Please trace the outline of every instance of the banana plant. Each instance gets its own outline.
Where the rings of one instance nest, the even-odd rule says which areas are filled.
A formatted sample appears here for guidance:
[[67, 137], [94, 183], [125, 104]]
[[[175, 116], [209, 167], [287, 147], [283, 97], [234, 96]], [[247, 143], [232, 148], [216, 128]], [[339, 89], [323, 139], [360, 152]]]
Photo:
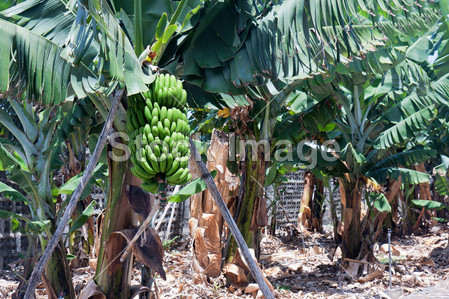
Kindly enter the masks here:
[[[433, 170], [435, 178], [435, 188], [440, 196], [446, 197], [449, 196], [449, 180], [448, 175], [449, 163], [449, 159], [446, 155], [441, 155], [441, 159], [443, 163], [439, 164]], [[442, 202], [435, 200], [431, 200], [413, 199], [411, 201], [413, 205], [417, 207], [422, 208], [429, 210], [441, 210], [445, 209], [449, 210], [449, 207]], [[449, 221], [448, 219], [444, 218], [437, 216], [431, 218], [444, 223]]]
[[[57, 105], [63, 103], [72, 97], [75, 99], [89, 97], [102, 117], [106, 118], [111, 103], [108, 97], [116, 88], [125, 86], [129, 95], [147, 91], [147, 86], [154, 78], [148, 68], [144, 67], [136, 54], [143, 50], [143, 43], [150, 45], [156, 33], [144, 32], [142, 28], [156, 30], [159, 20], [165, 11], [168, 24], [160, 23], [157, 39], [162, 40], [160, 47], [153, 49], [161, 52], [167, 49], [165, 44], [172, 39], [179, 38], [196, 22], [193, 17], [203, 3], [199, 1], [184, 1], [180, 3], [169, 1], [160, 1], [149, 3], [142, 1], [125, 2], [89, 1], [39, 1], [29, 0], [24, 2], [10, 1], [1, 6], [0, 17], [0, 29], [3, 37], [2, 44], [0, 71], [1, 90], [25, 93], [33, 102], [48, 105]], [[122, 209], [128, 205], [125, 190], [121, 187], [123, 182], [128, 183], [131, 178], [127, 162], [109, 161], [110, 188], [108, 192], [108, 209], [105, 215], [102, 243], [104, 247], [112, 232], [128, 227], [133, 224], [133, 215], [129, 209]], [[98, 259], [96, 280], [103, 292], [108, 296], [128, 297], [132, 260], [128, 258], [125, 264], [114, 267], [115, 271], [105, 271], [110, 266], [112, 259], [123, 249], [111, 245], [107, 254], [102, 246]], [[126, 110], [127, 105], [125, 97], [114, 120], [114, 127], [119, 132], [125, 132]], [[118, 150], [115, 154], [120, 157], [123, 153]], [[148, 13], [141, 13], [142, 6]], [[27, 153], [33, 160], [33, 152]], [[41, 49], [38, 51], [28, 51], [28, 49]], [[121, 267], [128, 270], [122, 271]]]
[[[70, 113], [63, 119], [58, 128], [59, 139], [63, 140], [61, 158], [64, 163], [60, 170], [61, 174], [63, 187], [59, 189], [58, 193], [71, 194], [74, 190], [77, 184], [75, 182], [77, 177], [84, 172], [87, 165], [87, 149], [92, 154], [98, 137], [96, 133], [102, 124], [101, 116], [97, 113], [91, 101], [87, 98], [74, 102]], [[78, 229], [70, 229], [71, 233], [69, 234], [70, 242], [68, 242], [70, 252], [75, 256], [71, 261], [71, 267], [83, 267], [88, 266], [88, 258], [94, 253], [91, 249], [94, 244], [95, 230], [92, 217], [89, 217], [85, 226], [84, 230]], [[94, 203], [90, 196], [82, 196], [72, 217], [74, 222], [86, 209], [89, 211], [94, 207]], [[107, 163], [105, 150], [100, 162], [103, 166]], [[94, 173], [94, 176], [102, 172], [99, 170]], [[95, 179], [102, 180], [98, 175]]]
[[[440, 17], [438, 8], [427, 3], [417, 7], [411, 1], [406, 4], [407, 9], [391, 4], [390, 8], [379, 1], [370, 2], [354, 1], [319, 2], [315, 1], [285, 1], [264, 6], [217, 2], [205, 9], [204, 22], [184, 41], [187, 51], [180, 50], [178, 59], [184, 63], [183, 76], [191, 84], [190, 89], [193, 104], [200, 108], [207, 105], [221, 109], [236, 105], [238, 96], [245, 94], [244, 106], [250, 106], [256, 113], [248, 113], [251, 122], [243, 126], [249, 137], [259, 141], [267, 137], [271, 141], [275, 120], [292, 97], [296, 97], [298, 107], [305, 110], [330, 97], [338, 100], [349, 117], [353, 118], [345, 129], [349, 135], [345, 137], [346, 142], [353, 142], [351, 146], [342, 145], [350, 160], [354, 151], [362, 151], [371, 146], [365, 144], [373, 130], [385, 128], [381, 122], [371, 125], [371, 119], [366, 117], [371, 109], [369, 104], [361, 108], [362, 83], [384, 75], [387, 71], [422, 55], [421, 50], [432, 52], [433, 45], [424, 43], [426, 36], [432, 34]], [[400, 137], [404, 130], [423, 128], [426, 123], [425, 117], [433, 118], [435, 111], [432, 107], [418, 109], [415, 116], [401, 109], [410, 108], [412, 104], [402, 106], [403, 102], [398, 100], [395, 105], [401, 116], [399, 122], [380, 137], [380, 147], [385, 148], [407, 140]], [[355, 94], [349, 98], [344, 98], [340, 83], [346, 76], [355, 82], [347, 94]], [[260, 111], [274, 118], [259, 122], [253, 122], [252, 116]], [[351, 251], [350, 255], [356, 258], [360, 242], [355, 241], [355, 250], [345, 246], [344, 251]], [[228, 95], [215, 98], [202, 90], [214, 93], [225, 93]], [[228, 15], [226, 27], [217, 15]], [[416, 182], [424, 178], [414, 173], [410, 175]], [[356, 167], [366, 162], [357, 155]], [[330, 18], [327, 12], [331, 11], [342, 18]], [[390, 174], [397, 177], [398, 169], [390, 168]], [[409, 90], [410, 99], [416, 97], [415, 90]], [[248, 213], [244, 219], [245, 224], [251, 223]], [[264, 175], [258, 175], [259, 182], [263, 185]], [[287, 119], [284, 123], [285, 128], [289, 126]], [[250, 203], [244, 208], [253, 209]], [[294, 135], [301, 136], [297, 129]], [[254, 238], [248, 237], [249, 241], [253, 243]], [[360, 169], [349, 169], [358, 173]], [[228, 28], [224, 32], [219, 28]], [[294, 121], [295, 115], [289, 121]]]
[[[64, 123], [70, 122], [72, 111], [72, 102], [67, 102], [62, 106], [50, 108], [40, 109], [25, 101], [21, 104], [16, 99], [8, 98], [11, 110], [0, 109], [1, 118], [0, 122], [12, 137], [0, 139], [0, 160], [2, 171], [6, 171], [8, 178], [17, 184], [17, 190], [2, 183], [1, 190], [12, 199], [25, 202], [30, 211], [30, 218], [7, 211], [1, 211], [3, 217], [9, 218], [12, 223], [12, 227], [26, 235], [29, 240], [29, 254], [25, 267], [24, 278], [29, 278], [35, 259], [40, 254], [35, 254], [37, 243], [44, 249], [56, 226], [67, 201], [62, 201], [60, 194], [70, 195], [74, 189], [76, 177], [64, 184], [57, 186], [53, 178], [64, 163], [59, 157], [63, 152], [63, 139]], [[65, 242], [61, 242], [61, 246], [50, 260], [45, 272], [51, 288], [54, 292], [69, 297], [74, 295], [68, 263], [67, 253], [64, 246]], [[94, 201], [80, 212], [78, 217], [74, 217], [70, 227], [70, 236], [85, 223], [92, 216]], [[101, 178], [103, 170], [99, 167], [94, 176], [94, 180]], [[21, 295], [23, 283], [15, 294]], [[31, 152], [33, 156], [28, 156], [27, 152]], [[27, 151], [26, 146], [32, 146]], [[90, 180], [89, 186], [94, 182]], [[19, 192], [25, 192], [25, 196]]]
[[[10, 190], [16, 199], [18, 198], [26, 203], [30, 210], [30, 219], [21, 216], [3, 211], [19, 230], [23, 231], [29, 239], [30, 253], [38, 240], [44, 249], [57, 223], [58, 205], [56, 199], [52, 194], [53, 178], [54, 171], [61, 167], [61, 162], [58, 158], [59, 147], [58, 138], [54, 138], [58, 123], [61, 119], [67, 106], [43, 109], [36, 113], [31, 104], [24, 103], [22, 104], [15, 99], [9, 98], [7, 100], [14, 110], [14, 114], [8, 114], [4, 109], [0, 110], [2, 124], [14, 137], [13, 141], [2, 139], [0, 145], [1, 150], [2, 170], [6, 170], [8, 178], [17, 183], [21, 190], [26, 191], [27, 197], [19, 196], [19, 190]], [[69, 296], [74, 296], [74, 292], [65, 249], [63, 245], [58, 250], [47, 266], [45, 274], [54, 292], [63, 293]], [[29, 257], [28, 263], [25, 267], [24, 278], [28, 277], [33, 264], [31, 257]], [[26, 225], [22, 228], [19, 227], [19, 220], [25, 221]], [[20, 126], [16, 126], [13, 117], [19, 120]], [[8, 188], [3, 184], [1, 188]]]

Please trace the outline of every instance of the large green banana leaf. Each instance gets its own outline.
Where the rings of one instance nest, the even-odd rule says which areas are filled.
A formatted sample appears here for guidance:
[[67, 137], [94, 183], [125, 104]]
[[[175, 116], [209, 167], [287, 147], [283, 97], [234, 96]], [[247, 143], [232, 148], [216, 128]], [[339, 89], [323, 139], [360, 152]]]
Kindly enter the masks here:
[[0, 42], [0, 91], [13, 91], [15, 95], [25, 93], [29, 99], [33, 99], [45, 105], [58, 104], [66, 100], [69, 95], [84, 97], [89, 93], [93, 93], [102, 88], [110, 92], [114, 82], [122, 82], [127, 85], [129, 95], [148, 89], [144, 83], [150, 83], [152, 79], [144, 74], [130, 42], [106, 1], [87, 1], [87, 7], [78, 1], [52, 0], [45, 1], [35, 0], [28, 0], [0, 11], [0, 31], [2, 38]]

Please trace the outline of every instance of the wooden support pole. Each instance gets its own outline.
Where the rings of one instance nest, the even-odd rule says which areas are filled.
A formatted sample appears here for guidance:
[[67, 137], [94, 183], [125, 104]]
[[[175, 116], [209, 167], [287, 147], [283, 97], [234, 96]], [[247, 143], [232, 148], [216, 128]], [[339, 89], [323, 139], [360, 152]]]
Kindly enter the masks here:
[[257, 263], [253, 258], [245, 241], [226, 205], [212, 177], [208, 171], [199, 154], [192, 139], [190, 137], [189, 141], [192, 154], [193, 154], [194, 160], [200, 172], [202, 178], [205, 182], [208, 189], [220, 210], [220, 211], [228, 225], [230, 231], [233, 235], [248, 265], [250, 271], [257, 283], [265, 298], [270, 299], [274, 297]]
[[103, 128], [92, 156], [90, 157], [88, 165], [86, 169], [67, 206], [56, 230], [45, 249], [43, 254], [39, 260], [30, 277], [24, 298], [35, 298], [35, 290], [39, 279], [42, 275], [44, 268], [59, 242], [75, 208], [87, 184], [91, 177], [96, 166], [102, 151], [106, 144], [109, 133], [112, 127], [113, 120], [117, 111], [120, 101], [124, 93], [124, 89], [117, 91], [116, 92], [113, 98], [111, 107]]

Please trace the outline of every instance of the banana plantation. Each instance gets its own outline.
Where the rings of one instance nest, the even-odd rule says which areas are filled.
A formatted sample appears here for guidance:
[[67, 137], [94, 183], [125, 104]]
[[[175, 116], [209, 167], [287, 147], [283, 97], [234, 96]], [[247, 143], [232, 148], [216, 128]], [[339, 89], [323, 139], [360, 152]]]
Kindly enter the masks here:
[[[0, 0], [0, 237], [19, 236], [22, 250], [0, 271], [0, 297], [11, 298], [357, 298], [424, 298], [423, 291], [439, 296], [449, 293], [449, 0], [26, 0], [18, 1]], [[169, 232], [180, 206], [186, 207], [186, 234]], [[1, 245], [2, 257], [13, 253]], [[164, 227], [155, 219], [170, 218]], [[96, 190], [102, 194], [101, 201], [92, 194]]]

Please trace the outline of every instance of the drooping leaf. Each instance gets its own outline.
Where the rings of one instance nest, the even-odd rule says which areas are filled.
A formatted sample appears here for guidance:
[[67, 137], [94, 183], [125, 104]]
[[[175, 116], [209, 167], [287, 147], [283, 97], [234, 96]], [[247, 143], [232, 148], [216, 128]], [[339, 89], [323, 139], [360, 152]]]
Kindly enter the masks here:
[[443, 196], [448, 195], [449, 195], [449, 179], [446, 177], [441, 176], [438, 172], [435, 176], [435, 187], [438, 193]]
[[16, 213], [9, 211], [0, 209], [0, 218], [7, 219], [21, 219], [19, 220], [29, 221], [26, 218]]
[[139, 187], [131, 185], [130, 184], [128, 194], [127, 192], [128, 201], [132, 209], [142, 217], [142, 219], [146, 219], [151, 212], [152, 211], [155, 199], [153, 194], [144, 191]]
[[378, 138], [378, 143], [376, 147], [381, 149], [385, 149], [394, 145], [402, 144], [406, 141], [415, 136], [416, 132], [425, 128], [430, 121], [435, 117], [436, 111], [432, 105], [431, 107], [427, 107], [414, 113], [405, 119], [387, 129], [380, 134]]
[[373, 206], [380, 212], [389, 212], [391, 211], [391, 207], [387, 199], [383, 193], [370, 193], [370, 197], [372, 197], [373, 203], [374, 201]]
[[49, 228], [51, 224], [50, 220], [40, 220], [36, 221], [31, 221], [26, 224], [26, 230], [32, 232], [39, 234], [46, 231]]
[[[159, 273], [164, 280], [166, 279], [166, 275], [162, 265], [164, 253], [163, 246], [158, 234], [153, 227], [147, 227], [145, 233], [140, 236], [137, 241], [132, 247], [132, 251], [137, 260], [147, 266], [151, 269]], [[115, 246], [117, 242], [117, 238], [124, 238], [128, 244], [132, 240], [138, 230], [134, 228], [130, 228], [128, 229], [123, 229], [119, 231], [112, 233], [108, 240], [106, 244], [106, 249], [110, 246]]]
[[427, 209], [435, 209], [440, 210], [448, 207], [443, 204], [443, 203], [435, 201], [429, 200], [421, 200], [417, 199], [419, 200], [412, 200], [412, 203], [419, 207], [421, 207]]
[[431, 217], [431, 219], [434, 219], [441, 223], [445, 223], [449, 222], [449, 220], [444, 218], [435, 217]]
[[77, 6], [80, 2], [74, 1], [65, 2], [56, 0], [44, 1], [37, 1], [33, 0], [20, 3], [0, 13], [4, 19], [0, 19], [0, 32], [3, 37], [0, 42], [0, 90], [5, 91], [15, 88], [20, 92], [26, 91], [29, 97], [45, 105], [62, 103], [69, 96], [74, 94], [81, 98], [90, 93], [94, 93], [102, 87], [107, 86], [111, 78], [126, 83], [129, 95], [147, 90], [145, 83], [151, 83], [152, 77], [144, 74], [132, 46], [106, 1], [100, 1], [102, 5]]
[[431, 157], [435, 156], [436, 152], [435, 150], [416, 148], [417, 149], [406, 150], [392, 155], [388, 155], [385, 159], [383, 159], [370, 168], [372, 169], [390, 167], [395, 167], [411, 165], [418, 164], [426, 161]]
[[78, 229], [84, 225], [92, 215], [93, 215], [96, 203], [95, 201], [92, 201], [85, 209], [75, 220], [72, 224], [71, 228], [70, 226], [69, 234], [71, 234]]
[[425, 183], [429, 181], [429, 174], [410, 169], [399, 167], [387, 167], [385, 168], [381, 168], [374, 170], [370, 170], [367, 174], [372, 177], [378, 182], [382, 184], [386, 183], [388, 178], [395, 180], [399, 180], [400, 177], [403, 184], [416, 184]]
[[275, 160], [272, 165], [271, 165], [267, 171], [267, 173], [264, 184], [264, 187], [266, 187], [272, 184], [273, 184], [274, 181], [278, 172], [278, 161]]
[[20, 202], [27, 202], [27, 198], [18, 191], [5, 184], [2, 182], [0, 182], [0, 192], [8, 197], [13, 201]]
[[[88, 182], [83, 182], [87, 185], [86, 186], [81, 196], [81, 200], [82, 199], [90, 195], [92, 186], [93, 185], [95, 184], [96, 180], [102, 177], [102, 173], [103, 173], [105, 169], [105, 165], [101, 163], [99, 163], [95, 168], [92, 176]], [[81, 173], [73, 177], [58, 189], [58, 194], [72, 194], [79, 184], [80, 184], [82, 176], [83, 176], [84, 172], [81, 172]]]
[[[288, 82], [306, 80], [311, 77], [324, 72], [330, 78], [335, 72], [352, 73], [367, 72], [381, 74], [395, 65], [398, 54], [386, 47], [383, 50], [388, 54], [378, 58], [376, 48], [391, 44], [398, 39], [425, 33], [440, 18], [436, 8], [407, 1], [407, 10], [397, 2], [389, 3], [387, 12], [379, 7], [385, 6], [383, 1], [376, 1], [364, 12], [361, 6], [362, 1], [349, 1], [343, 0], [327, 1], [291, 0], [270, 3], [267, 14], [251, 5], [244, 6], [241, 2], [235, 4], [218, 1], [206, 7], [202, 21], [185, 43], [196, 51], [183, 51], [181, 54], [185, 63], [185, 75], [187, 80], [209, 91], [237, 94], [236, 92], [245, 93], [244, 88], [250, 84], [257, 86], [262, 82], [283, 80]], [[352, 59], [361, 55], [363, 59]], [[390, 8], [394, 10], [394, 14], [390, 14]], [[424, 22], [424, 14], [429, 21]], [[322, 45], [333, 45], [326, 48]], [[226, 28], [221, 31], [216, 28]]]

